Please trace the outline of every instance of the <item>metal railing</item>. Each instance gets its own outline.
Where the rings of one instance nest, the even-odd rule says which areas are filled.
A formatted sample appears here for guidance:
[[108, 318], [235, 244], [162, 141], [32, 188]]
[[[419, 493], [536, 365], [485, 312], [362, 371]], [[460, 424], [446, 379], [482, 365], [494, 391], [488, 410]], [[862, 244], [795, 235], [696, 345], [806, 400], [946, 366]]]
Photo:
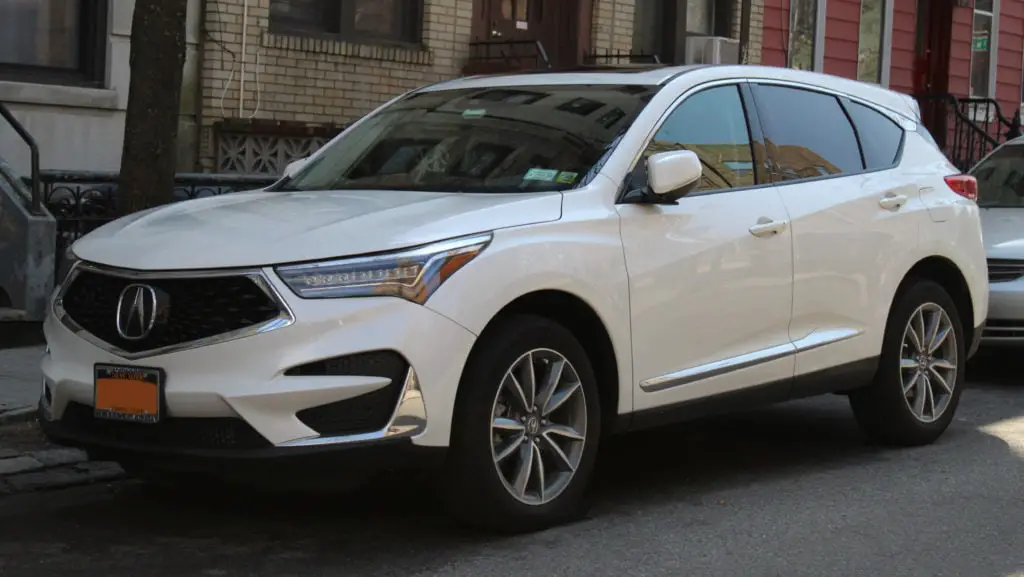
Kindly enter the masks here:
[[[119, 174], [115, 171], [74, 171], [42, 170], [39, 175], [41, 199], [56, 221], [57, 228], [56, 249], [56, 265], [59, 269], [66, 250], [75, 240], [120, 216], [118, 209], [118, 184]], [[262, 188], [279, 180], [280, 176], [197, 173], [180, 173], [175, 176], [174, 200], [184, 200]]]
[[33, 215], [42, 215], [42, 197], [40, 187], [40, 154], [38, 145], [34, 138], [28, 131], [13, 115], [4, 103], [0, 101], [0, 114], [30, 149], [30, 179], [27, 183], [31, 192], [31, 200], [30, 209]]
[[470, 74], [480, 72], [492, 72], [533, 69], [548, 69], [552, 67], [549, 57], [542, 43], [538, 40], [484, 40], [471, 42], [469, 46], [469, 55], [465, 72]]
[[600, 66], [629, 64], [652, 65], [662, 65], [663, 63], [658, 54], [642, 52], [635, 52], [620, 50], [605, 50], [605, 51], [586, 53], [583, 59], [583, 64], [587, 66]]
[[1019, 111], [1009, 120], [1001, 111], [998, 102], [985, 98], [959, 98], [947, 93], [915, 94], [920, 105], [923, 122], [952, 163], [965, 172], [1003, 142], [1021, 135], [1021, 122]]

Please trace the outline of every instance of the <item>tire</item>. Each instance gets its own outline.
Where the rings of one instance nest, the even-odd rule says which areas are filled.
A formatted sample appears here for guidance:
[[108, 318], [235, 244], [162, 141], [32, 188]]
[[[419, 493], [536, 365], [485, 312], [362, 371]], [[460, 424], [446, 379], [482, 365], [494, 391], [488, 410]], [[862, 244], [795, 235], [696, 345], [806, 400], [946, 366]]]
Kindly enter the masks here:
[[[966, 342], [961, 320], [950, 296], [938, 283], [924, 279], [909, 279], [897, 296], [887, 322], [878, 370], [872, 384], [849, 394], [850, 403], [859, 426], [871, 441], [884, 445], [910, 447], [931, 444], [943, 434], [953, 419], [963, 389], [966, 370]], [[917, 327], [913, 334], [921, 333], [919, 320], [927, 322], [933, 318], [944, 318], [948, 321], [948, 335], [931, 359], [944, 361], [941, 366], [920, 357], [908, 332], [912, 319]], [[922, 380], [918, 372], [929, 376], [928, 383]], [[939, 333], [945, 332], [947, 326], [944, 320]], [[941, 384], [946, 383], [951, 392]], [[933, 366], [934, 370], [924, 367]]]
[[[530, 315], [516, 315], [485, 334], [465, 367], [456, 401], [450, 449], [441, 483], [442, 492], [451, 515], [467, 525], [502, 533], [532, 532], [576, 520], [586, 513], [588, 492], [601, 434], [601, 414], [599, 393], [591, 363], [583, 347], [568, 329], [548, 319]], [[549, 425], [540, 420], [543, 411], [528, 416], [508, 374], [518, 375], [523, 381], [524, 396], [528, 395], [524, 370], [532, 358], [537, 382], [536, 404], [543, 409], [542, 375], [560, 362], [566, 361], [553, 401], [565, 401], [548, 415]], [[523, 492], [515, 484], [519, 465], [528, 455], [532, 460], [538, 453], [543, 467], [533, 466]], [[555, 425], [566, 425], [583, 434], [582, 442], [565, 436], [565, 429], [551, 429]], [[541, 500], [539, 479], [544, 478], [546, 490]], [[497, 414], [502, 428], [491, 428]], [[526, 440], [516, 446], [515, 439], [521, 435]], [[516, 449], [504, 456], [504, 450], [514, 445]], [[564, 465], [571, 460], [575, 471]], [[552, 442], [562, 451], [559, 456]]]

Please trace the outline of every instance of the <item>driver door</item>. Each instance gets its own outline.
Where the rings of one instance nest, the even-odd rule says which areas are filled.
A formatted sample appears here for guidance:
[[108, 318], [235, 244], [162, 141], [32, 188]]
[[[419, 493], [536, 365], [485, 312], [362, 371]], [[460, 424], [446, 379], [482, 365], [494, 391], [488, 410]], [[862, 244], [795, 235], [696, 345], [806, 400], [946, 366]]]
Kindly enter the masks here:
[[[795, 364], [789, 331], [793, 294], [793, 261], [789, 217], [780, 197], [768, 181], [760, 130], [747, 87], [736, 83], [698, 88], [683, 97], [662, 123], [643, 155], [683, 148], [695, 152], [702, 161], [704, 176], [696, 189], [675, 204], [620, 204], [621, 230], [629, 278], [635, 387], [634, 406], [639, 411], [730, 393], [768, 383], [779, 384], [769, 392], [779, 400], [786, 399]], [[630, 189], [646, 183], [646, 162], [642, 157], [631, 178]]]

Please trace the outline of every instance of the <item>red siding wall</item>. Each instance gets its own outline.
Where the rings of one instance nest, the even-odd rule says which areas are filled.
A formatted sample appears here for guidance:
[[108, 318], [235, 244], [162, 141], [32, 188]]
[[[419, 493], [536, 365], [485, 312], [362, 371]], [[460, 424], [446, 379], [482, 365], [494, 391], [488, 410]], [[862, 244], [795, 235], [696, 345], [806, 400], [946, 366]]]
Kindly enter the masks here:
[[824, 72], [842, 77], [856, 79], [858, 70], [859, 27], [860, 15], [860, 0], [828, 0], [827, 5], [827, 19], [825, 27], [825, 39]]
[[914, 64], [916, 56], [916, 12], [917, 0], [894, 0], [892, 23], [892, 43], [890, 78], [890, 88], [903, 93], [912, 93], [914, 89]]
[[953, 10], [952, 36], [950, 50], [949, 81], [948, 91], [956, 97], [968, 97], [970, 89], [970, 66], [973, 17], [973, 9], [958, 7]]
[[[1010, 118], [1021, 102], [1022, 62], [1024, 55], [1024, 0], [1001, 0], [998, 45], [998, 67], [995, 98], [999, 101], [1003, 113]], [[856, 78], [859, 35], [860, 0], [829, 0], [825, 36], [824, 72], [850, 78]], [[894, 0], [891, 46], [890, 89], [911, 94], [914, 90], [914, 80], [917, 0]], [[954, 8], [953, 15], [950, 67], [949, 91], [956, 96], [968, 96], [970, 87], [970, 63], [973, 11], [969, 8]], [[762, 64], [772, 66], [785, 66], [787, 62], [789, 7], [790, 0], [764, 0]]]
[[789, 0], [764, 0], [764, 15], [762, 49], [762, 64], [770, 66], [787, 66], [789, 7]]
[[1024, 43], [1024, 0], [1002, 0], [999, 22], [996, 91], [995, 97], [998, 102], [1004, 115], [1010, 119], [1021, 104], [1022, 62]]

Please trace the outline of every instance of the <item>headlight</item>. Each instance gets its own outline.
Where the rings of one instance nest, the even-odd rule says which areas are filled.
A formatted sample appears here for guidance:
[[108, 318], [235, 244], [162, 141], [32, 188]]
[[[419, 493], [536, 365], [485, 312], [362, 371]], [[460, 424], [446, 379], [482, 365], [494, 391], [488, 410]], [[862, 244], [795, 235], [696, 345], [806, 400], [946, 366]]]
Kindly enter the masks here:
[[80, 260], [73, 251], [70, 244], [63, 255], [57, 257], [58, 259], [56, 271], [56, 275], [54, 279], [55, 286], [59, 286], [63, 284], [74, 265]]
[[420, 304], [425, 303], [446, 280], [482, 252], [493, 236], [489, 233], [443, 241], [409, 250], [379, 255], [276, 267], [276, 272], [295, 294], [306, 299], [375, 296], [395, 296]]

